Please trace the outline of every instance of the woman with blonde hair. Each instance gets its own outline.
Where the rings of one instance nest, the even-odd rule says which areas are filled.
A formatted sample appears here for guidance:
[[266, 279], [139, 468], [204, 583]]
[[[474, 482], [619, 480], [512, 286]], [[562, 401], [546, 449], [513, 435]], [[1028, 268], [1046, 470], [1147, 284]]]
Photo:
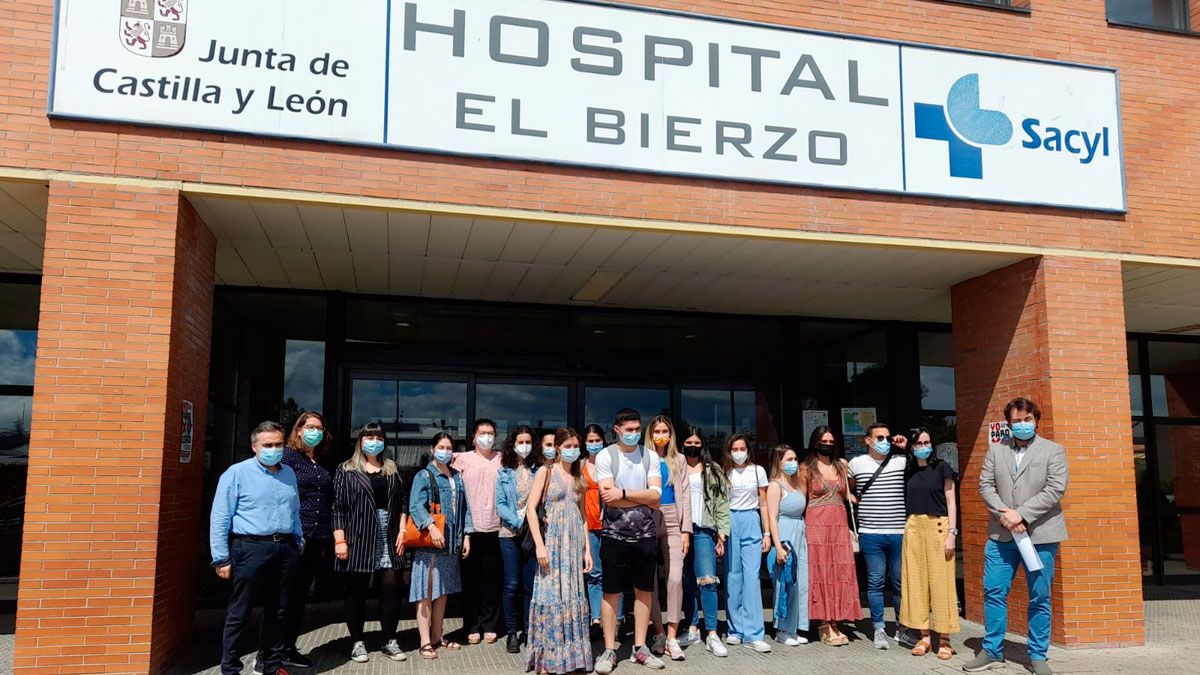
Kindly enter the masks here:
[[774, 449], [770, 466], [770, 484], [767, 491], [768, 520], [774, 551], [768, 554], [768, 567], [775, 591], [774, 623], [776, 630], [776, 641], [787, 646], [796, 646], [807, 643], [808, 639], [799, 632], [808, 632], [808, 562], [806, 532], [804, 517], [807, 504], [806, 487], [800, 468], [797, 454], [791, 446], [784, 444]]
[[650, 445], [659, 456], [663, 487], [659, 509], [656, 514], [661, 560], [666, 564], [666, 631], [663, 630], [663, 620], [658, 593], [653, 593], [651, 618], [657, 634], [652, 642], [651, 651], [660, 654], [667, 653], [672, 660], [681, 661], [686, 657], [678, 638], [679, 623], [683, 617], [683, 569], [693, 528], [688, 473], [686, 459], [678, 450], [675, 428], [669, 417], [660, 415], [653, 418], [648, 425]]
[[369, 659], [364, 639], [365, 608], [367, 593], [374, 577], [381, 586], [381, 629], [386, 642], [380, 651], [391, 660], [402, 661], [407, 658], [396, 640], [401, 599], [399, 589], [403, 574], [402, 556], [404, 552], [403, 535], [407, 513], [407, 498], [396, 463], [386, 455], [385, 432], [379, 424], [369, 423], [360, 430], [353, 454], [334, 474], [334, 494], [332, 521], [336, 566], [346, 577], [345, 615], [352, 643], [350, 658], [356, 662], [365, 662]]

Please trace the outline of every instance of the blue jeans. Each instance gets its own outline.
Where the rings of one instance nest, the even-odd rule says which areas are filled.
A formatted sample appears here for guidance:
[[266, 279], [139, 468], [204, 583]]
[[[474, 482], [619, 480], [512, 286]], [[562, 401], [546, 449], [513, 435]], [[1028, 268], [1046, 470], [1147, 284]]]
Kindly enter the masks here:
[[[1022, 558], [1015, 541], [1001, 542], [989, 539], [985, 548], [984, 589], [984, 614], [986, 634], [983, 641], [983, 649], [994, 658], [1001, 658], [1003, 654], [1003, 640], [1007, 630], [1007, 598], [1018, 567], [1022, 564]], [[1054, 573], [1054, 562], [1058, 547], [1057, 543], [1035, 545], [1044, 568], [1036, 572], [1025, 571], [1029, 593], [1028, 618], [1028, 654], [1030, 659], [1045, 659], [1050, 642], [1052, 613], [1051, 602], [1051, 589]]]
[[503, 609], [507, 632], [510, 636], [528, 630], [529, 609], [533, 591], [533, 583], [537, 567], [536, 557], [525, 555], [521, 549], [521, 538], [500, 537], [499, 542], [504, 571]]
[[[602, 582], [603, 578], [600, 554], [601, 543], [600, 530], [588, 532], [593, 569], [586, 575], [586, 586], [592, 623], [599, 623], [601, 616], [601, 607], [603, 600]], [[618, 621], [622, 620], [624, 605], [624, 594], [618, 601]], [[536, 559], [534, 563], [536, 570]]]
[[861, 533], [859, 538], [861, 551], [867, 566], [867, 595], [872, 621], [876, 629], [884, 629], [884, 593], [885, 577], [889, 578], [895, 616], [898, 622], [900, 614], [901, 594], [903, 534], [883, 534]]
[[[717, 565], [716, 545], [718, 538], [717, 532], [713, 529], [694, 526], [690, 547], [684, 563], [684, 609], [685, 617], [678, 630], [683, 631], [694, 622], [697, 627], [701, 627], [701, 621], [697, 616], [697, 602], [703, 613], [703, 631], [708, 632], [718, 631], [718, 591], [720, 586]], [[707, 580], [701, 584], [700, 579]]]
[[236, 648], [246, 622], [256, 601], [261, 600], [263, 611], [261, 629], [256, 650], [260, 657], [259, 663], [267, 674], [281, 668], [285, 649], [284, 638], [293, 578], [301, 553], [295, 543], [250, 540], [235, 538], [230, 541], [230, 551], [232, 592], [229, 599], [223, 633], [221, 670], [224, 675], [240, 674], [243, 667]]
[[759, 510], [736, 510], [731, 512], [731, 532], [726, 546], [727, 606], [727, 621], [730, 635], [739, 637], [746, 643], [763, 640], [765, 633], [760, 576], [762, 560], [762, 525]]

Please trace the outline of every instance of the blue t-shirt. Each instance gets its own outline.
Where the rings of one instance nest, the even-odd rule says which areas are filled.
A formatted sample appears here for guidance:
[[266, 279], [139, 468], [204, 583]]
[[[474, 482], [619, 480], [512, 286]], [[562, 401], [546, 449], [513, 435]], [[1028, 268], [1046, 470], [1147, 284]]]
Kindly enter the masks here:
[[673, 505], [676, 503], [674, 486], [668, 482], [669, 471], [665, 459], [660, 459], [660, 469], [663, 483], [663, 487], [660, 502], [661, 505]]

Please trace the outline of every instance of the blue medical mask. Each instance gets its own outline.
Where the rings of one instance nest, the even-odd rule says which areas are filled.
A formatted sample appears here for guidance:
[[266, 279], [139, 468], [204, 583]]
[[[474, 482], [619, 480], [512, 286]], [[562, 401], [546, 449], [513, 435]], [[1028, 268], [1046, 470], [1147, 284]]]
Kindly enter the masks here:
[[642, 437], [640, 431], [638, 432], [622, 432], [620, 436], [622, 444], [628, 447], [632, 447], [637, 445]]
[[449, 464], [453, 459], [453, 450], [449, 449], [436, 449], [433, 454], [436, 461], [445, 464]]
[[320, 444], [324, 437], [324, 432], [320, 429], [304, 429], [302, 433], [302, 439], [305, 444], [310, 447], [314, 447]]
[[924, 460], [928, 459], [932, 455], [933, 447], [931, 446], [914, 446], [913, 450], [913, 454], [917, 459]]
[[561, 455], [562, 460], [568, 463], [573, 463], [579, 459], [581, 452], [578, 447], [572, 448], [562, 448]]
[[1020, 440], [1025, 441], [1032, 439], [1036, 434], [1036, 424], [1033, 422], [1024, 422], [1011, 423], [1012, 432], [1014, 437]]
[[544, 458], [551, 461], [555, 459], [557, 455], [557, 450], [553, 447], [544, 447], [542, 450]]
[[595, 443], [587, 443], [586, 448], [589, 454], [594, 455], [599, 453], [603, 448], [605, 444], [597, 442]]
[[259, 462], [265, 466], [272, 467], [278, 465], [282, 460], [284, 451], [282, 447], [278, 448], [262, 448], [259, 450], [258, 457]]
[[380, 439], [365, 439], [362, 444], [362, 449], [365, 454], [373, 457], [378, 455], [384, 451], [385, 447], [385, 442]]
[[797, 474], [799, 466], [798, 461], [793, 460], [791, 461], [785, 461], [782, 465], [782, 469], [784, 474], [788, 476], [792, 476]]
[[888, 456], [891, 449], [890, 440], [884, 439], [882, 440], [875, 440], [874, 449], [879, 455]]

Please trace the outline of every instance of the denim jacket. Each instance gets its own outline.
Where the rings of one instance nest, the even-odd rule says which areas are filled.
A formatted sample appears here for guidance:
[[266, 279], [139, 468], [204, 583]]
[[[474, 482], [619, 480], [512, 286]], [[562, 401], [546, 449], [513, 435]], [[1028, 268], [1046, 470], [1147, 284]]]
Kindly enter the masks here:
[[[434, 521], [430, 512], [431, 494], [430, 472], [435, 475], [442, 512], [445, 516], [446, 527], [443, 535], [446, 541], [446, 552], [454, 554], [461, 553], [464, 535], [473, 533], [472, 521], [466, 499], [464, 483], [459, 472], [451, 468], [449, 477], [442, 474], [432, 461], [426, 468], [417, 472], [413, 480], [409, 503], [409, 514], [418, 529], [425, 529]], [[457, 499], [452, 499], [451, 480], [453, 480]]]
[[[520, 497], [517, 488], [517, 470], [502, 466], [497, 475], [496, 484], [496, 497], [495, 508], [503, 526], [511, 531], [516, 532], [520, 530], [524, 522], [524, 514], [519, 511]], [[539, 468], [535, 466], [531, 468], [530, 485]]]

